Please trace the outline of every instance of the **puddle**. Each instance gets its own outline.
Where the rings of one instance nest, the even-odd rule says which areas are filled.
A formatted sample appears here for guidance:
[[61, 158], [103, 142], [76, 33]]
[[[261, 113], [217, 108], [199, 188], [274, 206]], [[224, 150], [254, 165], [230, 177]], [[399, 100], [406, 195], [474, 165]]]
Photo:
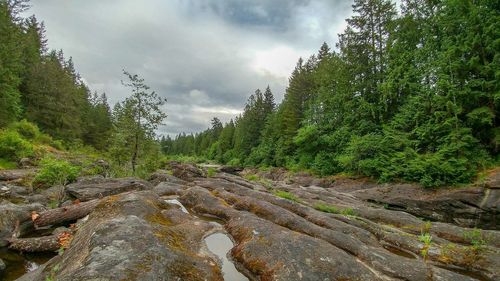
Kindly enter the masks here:
[[237, 270], [232, 262], [227, 258], [227, 254], [234, 245], [230, 238], [226, 234], [220, 233], [214, 233], [205, 238], [205, 241], [209, 250], [222, 260], [222, 271], [224, 276], [224, 280], [237, 281], [248, 281], [249, 279], [242, 274]]
[[188, 210], [186, 209], [182, 203], [181, 203], [176, 199], [166, 199], [165, 202], [172, 204], [174, 204], [180, 207], [182, 212], [189, 214]]
[[55, 252], [39, 253], [32, 253], [20, 254], [17, 252], [11, 251], [4, 247], [0, 249], [0, 258], [5, 262], [6, 268], [3, 274], [0, 274], [0, 280], [6, 281], [10, 281], [15, 280], [20, 277], [26, 273], [37, 269], [41, 265], [45, 263], [57, 254]]

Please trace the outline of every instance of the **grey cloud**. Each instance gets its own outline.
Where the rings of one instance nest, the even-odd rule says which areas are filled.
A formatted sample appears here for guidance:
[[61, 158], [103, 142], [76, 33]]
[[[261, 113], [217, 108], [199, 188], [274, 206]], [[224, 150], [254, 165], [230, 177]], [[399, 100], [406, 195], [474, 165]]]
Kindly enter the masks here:
[[[287, 78], [299, 56], [308, 56], [316, 51], [324, 40], [332, 46], [337, 38], [335, 32], [341, 32], [350, 7], [350, 1], [340, 0], [295, 1], [279, 0], [275, 1], [261, 0], [228, 1], [210, 0], [175, 0], [171, 1], [155, 0], [140, 1], [128, 0], [114, 0], [102, 1], [32, 0], [33, 7], [30, 11], [46, 23], [49, 48], [63, 48], [67, 56], [72, 56], [77, 68], [92, 90], [107, 93], [110, 103], [117, 103], [129, 94], [121, 84], [122, 69], [139, 74], [160, 95], [168, 98], [166, 126], [160, 129], [161, 133], [175, 134], [181, 132], [193, 132], [208, 128], [211, 117], [217, 116], [226, 122], [242, 108], [247, 98], [255, 89], [270, 86], [278, 101], [282, 98], [287, 84]], [[265, 59], [273, 62], [264, 65], [256, 64], [258, 56], [270, 52]], [[279, 69], [285, 68], [285, 72], [273, 69], [279, 64], [284, 64]], [[286, 52], [287, 56], [280, 60], [272, 60]]]

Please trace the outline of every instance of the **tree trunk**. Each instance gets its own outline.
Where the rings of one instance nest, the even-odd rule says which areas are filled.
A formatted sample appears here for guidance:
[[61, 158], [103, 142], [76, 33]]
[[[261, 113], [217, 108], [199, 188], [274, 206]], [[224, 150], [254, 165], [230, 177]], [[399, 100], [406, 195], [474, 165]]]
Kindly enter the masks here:
[[9, 249], [15, 250], [23, 252], [36, 252], [55, 251], [59, 250], [61, 246], [59, 242], [58, 235], [50, 235], [52, 236], [47, 236], [32, 238], [15, 238], [9, 239], [10, 244]]
[[131, 161], [133, 174], [135, 175], [135, 170], [137, 158], [138, 152], [138, 147], [139, 137], [138, 133], [136, 133], [135, 138], [135, 142], [133, 155]]
[[44, 226], [57, 224], [69, 221], [78, 219], [84, 217], [94, 210], [94, 208], [99, 204], [99, 199], [95, 199], [93, 200], [64, 207], [57, 208], [40, 213], [38, 217], [34, 221], [35, 227], [39, 227]]

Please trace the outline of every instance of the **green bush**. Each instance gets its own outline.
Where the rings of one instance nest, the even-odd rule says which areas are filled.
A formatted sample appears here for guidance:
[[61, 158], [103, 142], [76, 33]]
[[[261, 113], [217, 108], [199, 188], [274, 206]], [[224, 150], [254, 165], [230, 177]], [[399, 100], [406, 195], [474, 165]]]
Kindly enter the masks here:
[[20, 134], [15, 131], [11, 130], [0, 131], [0, 155], [6, 160], [17, 161], [24, 157], [29, 157], [33, 155], [33, 145], [28, 141], [22, 138]]
[[60, 160], [52, 158], [43, 158], [40, 163], [40, 169], [36, 175], [33, 182], [34, 186], [42, 187], [46, 187], [58, 184], [65, 185], [72, 182], [76, 180], [80, 173], [80, 167], [75, 166], [64, 160]]
[[17, 165], [16, 164], [15, 162], [10, 161], [0, 158], [0, 170], [7, 169], [15, 169]]
[[17, 132], [24, 138], [30, 140], [34, 140], [41, 134], [39, 128], [34, 124], [24, 119], [23, 120], [13, 123], [10, 127], [11, 129], [16, 131]]

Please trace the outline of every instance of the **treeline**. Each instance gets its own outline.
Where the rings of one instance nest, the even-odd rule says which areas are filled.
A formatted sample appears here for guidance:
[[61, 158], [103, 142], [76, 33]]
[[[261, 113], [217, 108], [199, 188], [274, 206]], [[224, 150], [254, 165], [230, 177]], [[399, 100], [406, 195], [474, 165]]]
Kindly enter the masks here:
[[38, 21], [34, 15], [26, 19], [20, 15], [29, 8], [29, 0], [0, 0], [0, 137], [0, 160], [16, 161], [18, 157], [7, 157], [6, 151], [15, 151], [17, 145], [25, 142], [17, 132], [19, 127], [32, 127], [26, 121], [36, 125], [35, 131], [39, 129], [70, 149], [86, 146], [91, 147], [107, 156], [121, 168], [123, 174], [127, 174], [129, 169], [135, 173], [136, 169], [150, 165], [149, 157], [158, 157], [160, 150], [155, 133], [156, 129], [166, 116], [161, 109], [166, 100], [160, 98], [145, 85], [143, 79], [124, 71], [127, 81], [122, 83], [131, 90], [131, 95], [111, 109], [104, 94], [92, 93], [75, 69], [72, 58], [66, 59], [62, 51], [48, 50], [44, 25]]
[[498, 110], [500, 106], [500, 44], [500, 6], [498, 1], [484, 0], [404, 0], [399, 12], [389, 0], [354, 0], [353, 16], [347, 20], [348, 25], [334, 50], [323, 44], [318, 53], [305, 61], [300, 59], [291, 75], [283, 102], [275, 107], [270, 89], [263, 95], [258, 91], [250, 97], [242, 115], [224, 125], [215, 117], [212, 122], [212, 127], [201, 133], [162, 138], [162, 146], [165, 153], [203, 156], [224, 163], [248, 166], [281, 166], [293, 169], [310, 169], [323, 176], [344, 172], [374, 177], [383, 181], [394, 180], [416, 181], [427, 187], [468, 182], [476, 176], [477, 172], [498, 160], [500, 137]]
[[4, 127], [17, 120], [24, 118], [36, 124], [46, 133], [57, 139], [67, 142], [81, 141], [97, 148], [104, 148], [108, 140], [111, 130], [111, 112], [104, 94], [99, 96], [95, 93], [91, 93], [75, 69], [72, 58], [66, 59], [62, 51], [48, 50], [45, 35], [44, 25], [38, 21], [34, 15], [26, 19], [22, 18], [20, 14], [28, 8], [28, 1], [2, 0], [0, 4], [0, 115], [0, 126]]

